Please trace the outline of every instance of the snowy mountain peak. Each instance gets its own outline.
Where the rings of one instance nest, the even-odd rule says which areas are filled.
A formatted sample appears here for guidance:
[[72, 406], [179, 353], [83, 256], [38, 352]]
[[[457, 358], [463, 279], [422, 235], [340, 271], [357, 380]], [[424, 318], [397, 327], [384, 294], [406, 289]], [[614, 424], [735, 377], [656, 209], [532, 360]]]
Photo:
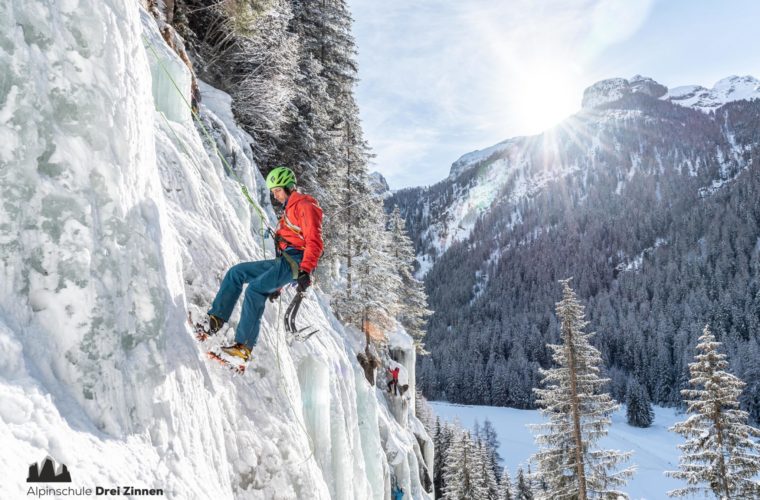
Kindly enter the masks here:
[[470, 152], [463, 155], [452, 164], [449, 175], [453, 177], [457, 176], [470, 166], [492, 155], [497, 154], [505, 150], [521, 138], [522, 137], [516, 137], [501, 142], [495, 145], [483, 149]]
[[390, 196], [391, 192], [387, 181], [384, 177], [380, 172], [374, 171], [369, 176], [369, 180], [373, 193], [383, 198]]
[[620, 99], [627, 95], [634, 93], [642, 93], [657, 98], [667, 94], [668, 89], [651, 78], [636, 75], [629, 80], [622, 78], [615, 78], [603, 80], [595, 83], [586, 89], [583, 94], [582, 107], [584, 109], [597, 107]]
[[710, 89], [696, 85], [681, 86], [671, 89], [663, 98], [681, 106], [690, 107], [705, 112], [716, 109], [729, 102], [760, 98], [760, 80], [752, 76], [738, 76], [734, 75], [720, 80]]

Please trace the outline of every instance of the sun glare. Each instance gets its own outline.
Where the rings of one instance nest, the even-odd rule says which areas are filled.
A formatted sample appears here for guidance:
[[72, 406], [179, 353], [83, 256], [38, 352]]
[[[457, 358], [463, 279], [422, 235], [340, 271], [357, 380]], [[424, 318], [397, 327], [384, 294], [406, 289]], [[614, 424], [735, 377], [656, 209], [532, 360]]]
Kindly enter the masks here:
[[544, 63], [533, 67], [527, 67], [520, 72], [521, 76], [514, 84], [513, 111], [520, 125], [521, 133], [528, 135], [539, 133], [557, 124], [580, 109], [582, 95], [582, 86], [578, 84], [577, 70], [566, 63], [560, 63], [552, 64]]

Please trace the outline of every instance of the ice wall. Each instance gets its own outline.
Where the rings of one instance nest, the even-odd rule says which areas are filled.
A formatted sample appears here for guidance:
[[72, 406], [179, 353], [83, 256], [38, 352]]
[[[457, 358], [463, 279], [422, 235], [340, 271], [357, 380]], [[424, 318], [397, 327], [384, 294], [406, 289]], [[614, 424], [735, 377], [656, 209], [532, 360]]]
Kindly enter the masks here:
[[[251, 138], [234, 125], [228, 96], [204, 85], [201, 112], [208, 137], [195, 125], [175, 83], [189, 101], [190, 71], [161, 38], [154, 20], [131, 0], [10, 0], [0, 4], [0, 420], [0, 497], [25, 495], [27, 466], [49, 455], [68, 466], [75, 486], [122, 484], [164, 488], [167, 498], [387, 499], [391, 472], [415, 469], [414, 434], [388, 415], [383, 395], [367, 384], [353, 354], [360, 336], [341, 327], [319, 294], [312, 292], [299, 319], [321, 329], [309, 342], [288, 345], [280, 324], [284, 306], [268, 306], [255, 356], [245, 377], [235, 377], [207, 362], [186, 328], [186, 310], [199, 314], [207, 307], [226, 268], [239, 261], [272, 257], [271, 244], [259, 236], [261, 221], [240, 192], [240, 187], [215, 154], [217, 147], [263, 207], [268, 197], [250, 157]], [[399, 478], [415, 498], [427, 498], [414, 473]]]

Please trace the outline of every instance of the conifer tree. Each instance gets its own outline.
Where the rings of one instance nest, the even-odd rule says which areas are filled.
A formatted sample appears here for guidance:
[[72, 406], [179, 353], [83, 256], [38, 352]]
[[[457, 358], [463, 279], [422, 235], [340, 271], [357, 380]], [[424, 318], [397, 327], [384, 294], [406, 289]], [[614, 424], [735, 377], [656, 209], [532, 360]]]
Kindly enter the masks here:
[[435, 498], [442, 498], [444, 493], [445, 479], [444, 469], [453, 436], [453, 431], [450, 426], [441, 423], [440, 418], [436, 418], [435, 431], [433, 436], [435, 453], [434, 455], [433, 478]]
[[476, 464], [479, 470], [479, 475], [481, 479], [480, 490], [480, 497], [484, 500], [498, 500], [499, 496], [497, 477], [494, 473], [493, 455], [484, 440], [478, 439], [476, 446], [477, 459]]
[[525, 474], [522, 468], [519, 468], [517, 474], [515, 492], [515, 500], [533, 500], [534, 497], [530, 483], [527, 479]]
[[690, 417], [669, 429], [687, 438], [686, 442], [679, 446], [682, 452], [678, 471], [669, 471], [668, 475], [686, 481], [688, 486], [668, 492], [669, 496], [683, 496], [710, 492], [719, 498], [731, 499], [760, 498], [760, 484], [756, 479], [760, 471], [760, 431], [747, 425], [748, 413], [739, 409], [738, 399], [745, 384], [737, 377], [727, 372], [728, 365], [726, 355], [718, 352], [720, 344], [706, 325], [699, 339], [694, 363], [689, 364], [691, 389], [682, 390]]
[[[389, 250], [390, 244], [390, 235], [385, 229], [385, 215], [377, 199], [366, 202], [371, 209], [367, 213], [365, 223], [369, 225], [365, 234], [362, 238], [362, 252], [354, 256], [352, 262], [352, 290], [347, 287], [335, 294], [335, 303], [337, 311], [342, 319], [367, 331], [372, 324], [374, 335], [376, 329], [383, 330], [392, 327], [399, 305], [397, 293], [400, 287], [400, 278], [395, 271], [395, 264]], [[383, 341], [380, 337], [375, 341]]]
[[514, 500], [515, 498], [513, 491], [514, 490], [508, 470], [505, 466], [499, 484], [499, 500]]
[[[355, 260], [371, 246], [372, 231], [376, 231], [376, 209], [370, 191], [367, 168], [371, 153], [364, 138], [354, 95], [354, 86], [357, 80], [356, 49], [351, 30], [352, 21], [345, 0], [291, 0], [293, 15], [289, 28], [300, 41], [298, 87], [288, 113], [289, 121], [285, 136], [279, 142], [279, 159], [295, 166], [306, 190], [316, 195], [324, 212], [323, 234], [325, 247], [319, 272], [323, 288], [338, 298], [334, 305], [339, 315], [352, 317], [351, 322], [359, 323], [356, 312], [360, 298], [352, 296], [356, 290], [355, 275], [361, 271], [355, 269]], [[341, 298], [334, 292], [342, 292]]]
[[489, 459], [492, 466], [495, 477], [500, 477], [501, 473], [501, 468], [499, 464], [502, 460], [499, 454], [498, 449], [500, 445], [496, 431], [491, 421], [486, 417], [480, 435], [481, 438], [484, 442], [489, 455]]
[[428, 401], [417, 386], [415, 389], [415, 415], [420, 421], [431, 436], [432, 436], [436, 425], [436, 419], [435, 414]]
[[469, 500], [483, 497], [483, 479], [477, 466], [477, 453], [468, 432], [460, 432], [455, 435], [449, 448], [444, 466], [444, 483], [443, 499], [448, 500]]
[[654, 413], [646, 389], [636, 380], [630, 380], [626, 393], [626, 411], [628, 424], [637, 427], [645, 428], [650, 426], [654, 420]]
[[389, 217], [388, 227], [392, 240], [391, 251], [396, 264], [396, 271], [400, 277], [400, 287], [397, 292], [400, 302], [400, 308], [398, 319], [405, 329], [412, 337], [419, 354], [425, 354], [423, 341], [427, 319], [432, 313], [427, 307], [427, 295], [424, 289], [424, 284], [413, 276], [413, 264], [415, 260], [415, 255], [413, 245], [407, 233], [404, 220], [401, 216], [398, 206], [396, 206]]
[[592, 335], [583, 331], [586, 325], [584, 309], [569, 284], [570, 279], [561, 281], [563, 288], [563, 300], [557, 304], [556, 312], [561, 322], [561, 345], [550, 345], [557, 367], [542, 371], [544, 388], [535, 390], [538, 403], [549, 422], [535, 426], [541, 433], [535, 437], [540, 449], [533, 457], [538, 466], [537, 476], [545, 483], [548, 497], [554, 499], [618, 498], [627, 496], [615, 488], [623, 485], [633, 471], [629, 469], [614, 473], [617, 465], [628, 458], [629, 454], [598, 448], [597, 441], [606, 434], [611, 423], [610, 416], [617, 406], [602, 388], [609, 381], [599, 376], [602, 355], [589, 342]]

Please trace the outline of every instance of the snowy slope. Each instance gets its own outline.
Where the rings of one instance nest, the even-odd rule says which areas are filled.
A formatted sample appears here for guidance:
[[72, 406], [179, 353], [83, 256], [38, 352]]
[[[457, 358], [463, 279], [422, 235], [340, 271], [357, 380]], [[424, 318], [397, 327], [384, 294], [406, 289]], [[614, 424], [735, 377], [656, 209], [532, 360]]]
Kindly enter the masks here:
[[258, 236], [262, 224], [213, 150], [217, 146], [262, 207], [268, 198], [250, 156], [250, 137], [234, 125], [227, 95], [204, 85], [201, 112], [213, 142], [193, 125], [188, 105], [191, 72], [163, 41], [154, 21], [135, 1], [109, 0], [11, 0], [0, 8], [0, 256], [0, 499], [25, 497], [27, 468], [47, 455], [68, 466], [74, 487], [131, 485], [164, 489], [167, 498], [378, 498], [387, 497], [392, 473], [415, 498], [428, 498], [420, 483], [421, 443], [428, 439], [407, 402], [402, 420], [382, 391], [368, 385], [354, 356], [362, 337], [341, 327], [318, 292], [311, 292], [298, 320], [321, 330], [307, 342], [288, 346], [281, 327], [281, 308], [269, 306], [251, 366], [243, 377], [234, 377], [205, 360], [184, 322], [188, 308], [200, 315], [208, 305], [226, 268], [239, 261], [273, 257], [271, 244]]
[[706, 112], [713, 110], [727, 103], [742, 100], [748, 100], [760, 98], [760, 80], [750, 76], [730, 76], [719, 81], [710, 89], [697, 85], [682, 86], [670, 89], [663, 99], [667, 99], [676, 104]]
[[483, 149], [484, 150], [477, 150], [463, 155], [452, 164], [450, 171], [449, 176], [457, 176], [470, 166], [486, 159], [491, 156], [502, 152], [509, 148], [511, 144], [520, 138], [513, 138]]
[[[678, 469], [679, 451], [677, 447], [683, 440], [677, 435], [666, 430], [684, 417], [669, 408], [654, 407], [656, 419], [650, 428], [643, 429], [630, 426], [626, 423], [624, 408], [614, 413], [609, 435], [600, 441], [600, 446], [606, 449], [614, 449], [634, 452], [629, 463], [636, 466], [636, 472], [623, 490], [633, 499], [659, 500], [667, 498], [667, 491], [683, 486], [682, 482], [664, 475], [664, 471]], [[514, 480], [518, 466], [527, 471], [530, 457], [537, 451], [529, 425], [543, 422], [543, 418], [538, 410], [522, 410], [498, 407], [456, 405], [443, 402], [429, 402], [441, 420], [452, 422], [457, 419], [463, 427], [472, 430], [477, 420], [481, 425], [488, 418], [495, 427], [500, 443], [499, 453]]]
[[[465, 154], [452, 164], [449, 176], [439, 184], [426, 188], [419, 188], [418, 197], [425, 206], [420, 210], [416, 207], [406, 215], [413, 217], [421, 216], [422, 223], [413, 237], [423, 242], [418, 257], [419, 266], [418, 277], [424, 277], [434, 264], [432, 255], [441, 255], [454, 243], [468, 238], [480, 216], [498, 202], [518, 203], [540, 192], [547, 183], [578, 171], [581, 167], [561, 161], [567, 152], [579, 149], [587, 151], [587, 158], [591, 159], [606, 147], [602, 139], [608, 130], [620, 127], [642, 112], [635, 109], [618, 109], [612, 104], [631, 94], [642, 94], [656, 99], [667, 100], [677, 105], [707, 112], [730, 102], [760, 98], [760, 80], [750, 76], [724, 78], [711, 89], [696, 86], [680, 87], [671, 90], [651, 78], [637, 75], [629, 79], [613, 78], [596, 82], [584, 91], [581, 112], [539, 135], [528, 137], [514, 137], [487, 148]], [[535, 162], [536, 152], [543, 150], [546, 162], [539, 164]], [[510, 224], [519, 223], [520, 211], [514, 211]], [[578, 135], [576, 128], [579, 123], [591, 130]], [[730, 176], [721, 176], [716, 182], [717, 187], [723, 185]], [[618, 195], [624, 182], [616, 186]]]

